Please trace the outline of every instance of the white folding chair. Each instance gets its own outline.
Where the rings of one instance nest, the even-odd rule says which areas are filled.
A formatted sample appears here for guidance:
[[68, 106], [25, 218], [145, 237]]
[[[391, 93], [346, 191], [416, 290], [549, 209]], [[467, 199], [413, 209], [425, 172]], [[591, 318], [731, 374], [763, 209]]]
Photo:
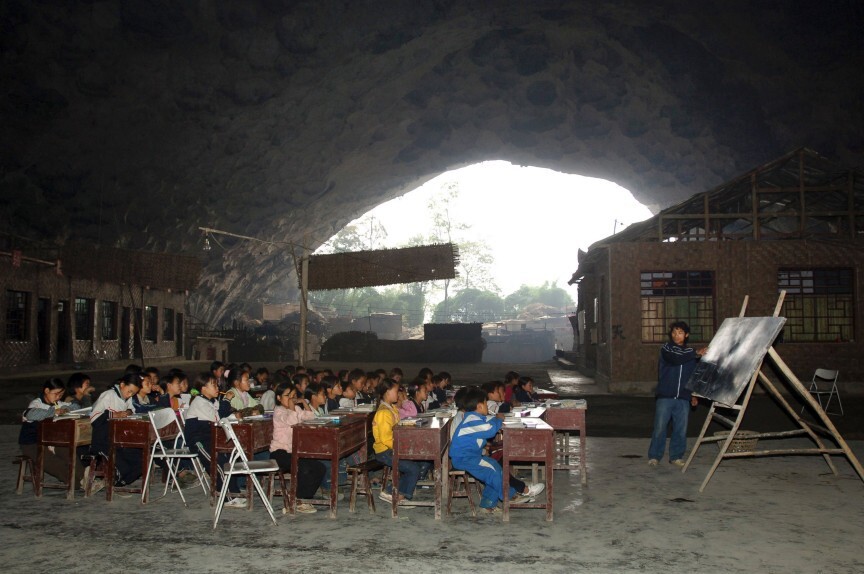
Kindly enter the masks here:
[[225, 466], [222, 487], [216, 504], [213, 528], [215, 529], [221, 514], [228, 491], [230, 478], [235, 475], [246, 475], [252, 482], [263, 502], [275, 526], [276, 521], [272, 506], [269, 498], [265, 493], [256, 475], [264, 473], [271, 474], [271, 484], [273, 479], [272, 475], [279, 471], [278, 463], [274, 460], [250, 461], [236, 437], [231, 421], [227, 419], [221, 419], [218, 423], [225, 433], [227, 442], [233, 443], [233, 449]]
[[[824, 411], [828, 414], [844, 414], [841, 400], [837, 386], [837, 381], [839, 377], [839, 370], [816, 369], [812, 378], [809, 391], [817, 400]], [[840, 412], [831, 413], [829, 410], [831, 401], [836, 397]], [[827, 397], [824, 403], [822, 397]]]
[[[209, 475], [200, 459], [204, 458], [207, 462], [207, 468], [209, 468], [210, 459], [209, 455], [199, 442], [196, 445], [198, 449], [198, 454], [201, 455], [191, 459], [191, 462], [196, 472], [196, 475], [200, 477], [202, 476], [208, 479], [207, 483], [199, 478], [206, 496], [209, 494], [209, 489], [214, 487], [209, 484]], [[186, 409], [182, 408], [177, 411], [179, 416], [182, 433], [182, 441], [178, 446], [187, 446], [185, 434], [186, 416]]]
[[[156, 437], [150, 454], [150, 461], [144, 481], [141, 500], [143, 504], [147, 498], [150, 481], [156, 461], [161, 459], [165, 461], [169, 476], [167, 480], [161, 497], [167, 495], [168, 489], [175, 485], [185, 506], [188, 506], [177, 477], [178, 470], [181, 459], [193, 459], [198, 456], [187, 449], [189, 448], [178, 446], [184, 434], [180, 430], [175, 412], [170, 407], [149, 411], [148, 415]], [[178, 433], [171, 448], [166, 448], [159, 432], [173, 424], [177, 427]], [[199, 471], [199, 467], [192, 464], [203, 489], [207, 494], [206, 480]]]

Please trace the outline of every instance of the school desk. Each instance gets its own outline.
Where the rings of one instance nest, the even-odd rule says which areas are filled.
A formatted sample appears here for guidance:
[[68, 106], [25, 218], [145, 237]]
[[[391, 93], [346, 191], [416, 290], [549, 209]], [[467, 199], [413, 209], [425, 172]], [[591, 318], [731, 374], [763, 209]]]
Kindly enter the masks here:
[[[305, 422], [293, 426], [291, 472], [291, 493], [289, 503], [289, 512], [293, 515], [296, 509], [298, 464], [299, 458], [329, 459], [331, 464], [331, 483], [329, 504], [330, 518], [336, 518], [338, 485], [338, 468], [340, 459], [356, 451], [361, 451], [361, 458], [365, 461], [367, 448], [366, 416], [343, 416], [336, 422], [319, 423]], [[319, 505], [321, 501], [309, 500], [303, 501]]]
[[[35, 496], [42, 497], [42, 488], [63, 488], [67, 490], [66, 497], [69, 501], [74, 499], [76, 486], [74, 479], [77, 459], [77, 447], [91, 444], [92, 428], [88, 418], [56, 420], [47, 419], [40, 422], [37, 426], [37, 434], [38, 454], [35, 466], [33, 479]], [[65, 484], [44, 484], [44, 469], [45, 449], [52, 447], [66, 447], [69, 453], [68, 470], [69, 482]]]
[[570, 432], [575, 431], [579, 432], [579, 467], [582, 485], [587, 487], [586, 444], [587, 431], [586, 424], [586, 416], [587, 404], [582, 402], [579, 406], [565, 407], [550, 405], [545, 412], [542, 418], [553, 427], [556, 433], [556, 441], [558, 445], [554, 470], [567, 470], [576, 469], [577, 465], [572, 463], [570, 445]]
[[517, 461], [521, 462], [544, 463], [545, 490], [546, 502], [515, 505], [519, 508], [546, 508], [546, 521], [553, 521], [553, 480], [554, 474], [552, 470], [555, 456], [554, 429], [550, 424], [538, 418], [522, 418], [520, 426], [505, 425], [502, 430], [503, 440], [503, 454], [502, 463], [504, 480], [503, 485], [503, 521], [508, 522], [510, 509], [509, 482], [506, 478], [510, 472], [511, 463]]
[[420, 461], [433, 461], [433, 476], [435, 483], [435, 502], [413, 502], [413, 506], [435, 506], [434, 516], [436, 520], [440, 520], [442, 499], [446, 499], [448, 495], [449, 458], [450, 426], [453, 418], [425, 417], [421, 420], [432, 421], [420, 426], [407, 426], [397, 424], [393, 429], [393, 455], [392, 492], [394, 493], [391, 511], [393, 518], [397, 516], [397, 499], [399, 475], [398, 464], [400, 459]]
[[[112, 502], [114, 491], [136, 493], [142, 493], [141, 488], [119, 487], [114, 487], [116, 448], [136, 448], [141, 449], [142, 484], [150, 462], [150, 452], [157, 436], [149, 419], [146, 415], [134, 415], [126, 418], [109, 418], [109, 448], [105, 482], [106, 482], [106, 499]], [[172, 440], [177, 437], [180, 432], [179, 425], [176, 421], [170, 425], [161, 429], [159, 434], [163, 441]], [[149, 500], [149, 493], [145, 493], [143, 504]]]

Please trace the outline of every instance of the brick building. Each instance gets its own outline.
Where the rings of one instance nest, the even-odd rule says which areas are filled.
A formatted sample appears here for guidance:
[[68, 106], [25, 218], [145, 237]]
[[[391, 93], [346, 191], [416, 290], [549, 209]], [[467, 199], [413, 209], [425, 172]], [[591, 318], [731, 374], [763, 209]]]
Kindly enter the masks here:
[[184, 355], [184, 311], [188, 291], [197, 285], [200, 266], [197, 258], [87, 246], [70, 246], [63, 249], [37, 253], [39, 257], [17, 251], [0, 251], [0, 336], [0, 368], [5, 370], [42, 365], [63, 365], [154, 358], [170, 358]]
[[859, 279], [864, 267], [864, 175], [837, 165], [809, 149], [799, 149], [707, 192], [695, 196], [617, 234], [600, 241], [579, 254], [579, 266], [570, 283], [578, 283], [578, 307], [575, 349], [579, 365], [618, 392], [651, 390], [656, 383], [657, 355], [671, 321], [684, 320], [690, 324], [692, 345], [708, 344], [724, 318], [738, 315], [745, 296], [749, 296], [747, 316], [771, 316], [781, 290], [787, 291], [781, 314], [788, 320], [776, 349], [801, 380], [808, 380], [815, 368], [839, 369], [844, 382], [864, 380], [864, 338], [856, 332], [862, 328], [862, 285]]

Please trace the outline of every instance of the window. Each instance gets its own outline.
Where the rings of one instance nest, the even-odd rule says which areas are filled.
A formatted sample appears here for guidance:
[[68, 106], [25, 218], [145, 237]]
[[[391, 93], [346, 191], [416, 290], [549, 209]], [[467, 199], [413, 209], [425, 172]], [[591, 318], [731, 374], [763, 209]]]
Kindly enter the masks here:
[[85, 298], [75, 298], [75, 338], [79, 340], [92, 340], [93, 336], [93, 300]]
[[8, 290], [7, 295], [6, 320], [6, 339], [12, 341], [28, 341], [28, 328], [27, 313], [29, 305], [29, 293], [25, 292]]
[[690, 327], [690, 342], [708, 342], [713, 337], [715, 329], [714, 306], [714, 280], [713, 271], [650, 271], [641, 273], [641, 298], [642, 342], [661, 343], [668, 341], [668, 325], [675, 321], [686, 321]]
[[116, 302], [106, 301], [101, 301], [101, 340], [117, 340], [117, 313], [118, 305]]
[[163, 341], [173, 341], [174, 339], [175, 317], [174, 310], [169, 308], [163, 308]]
[[144, 338], [146, 341], [155, 342], [157, 337], [158, 321], [158, 308], [154, 306], [145, 306], [144, 323]]
[[784, 342], [840, 342], [851, 341], [854, 337], [853, 270], [849, 268], [826, 268], [824, 269], [779, 269], [778, 274], [778, 291], [785, 289], [787, 293], [784, 301], [783, 314], [787, 320], [784, 329]]

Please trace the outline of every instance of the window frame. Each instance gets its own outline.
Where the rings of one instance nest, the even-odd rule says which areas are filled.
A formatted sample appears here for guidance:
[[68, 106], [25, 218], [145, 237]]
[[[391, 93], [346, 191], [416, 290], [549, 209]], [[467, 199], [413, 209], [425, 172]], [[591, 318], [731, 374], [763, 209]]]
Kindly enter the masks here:
[[[674, 321], [686, 321], [690, 327], [691, 333], [689, 341], [695, 343], [707, 343], [712, 339], [716, 331], [716, 272], [712, 269], [688, 269], [684, 270], [640, 270], [640, 339], [642, 343], [649, 344], [665, 343], [668, 339], [668, 326]], [[669, 308], [677, 308], [671, 314]], [[684, 313], [679, 310], [686, 307]]]
[[73, 307], [75, 327], [75, 340], [84, 341], [88, 340], [92, 341], [94, 337], [94, 299], [83, 297], [75, 297], [73, 303]]
[[[7, 289], [5, 321], [5, 339], [8, 341], [25, 342], [29, 341], [31, 331], [28, 318], [30, 309], [31, 296], [30, 292], [11, 289]], [[18, 302], [13, 303], [13, 299], [20, 299], [20, 303]]]
[[100, 327], [100, 336], [102, 341], [113, 341], [119, 339], [119, 330], [117, 326], [119, 304], [114, 301], [101, 300], [100, 305], [100, 315], [99, 319]]
[[157, 342], [158, 332], [158, 306], [145, 305], [144, 311], [143, 324], [144, 322], [143, 337], [144, 341], [153, 343]]
[[781, 314], [787, 319], [783, 331], [783, 343], [798, 343], [839, 344], [853, 342], [855, 338], [855, 269], [850, 267], [819, 267], [787, 266], [778, 268], [776, 276], [778, 293], [785, 289], [786, 293]]
[[162, 341], [175, 341], [175, 330], [176, 314], [173, 308], [163, 307], [162, 314]]

